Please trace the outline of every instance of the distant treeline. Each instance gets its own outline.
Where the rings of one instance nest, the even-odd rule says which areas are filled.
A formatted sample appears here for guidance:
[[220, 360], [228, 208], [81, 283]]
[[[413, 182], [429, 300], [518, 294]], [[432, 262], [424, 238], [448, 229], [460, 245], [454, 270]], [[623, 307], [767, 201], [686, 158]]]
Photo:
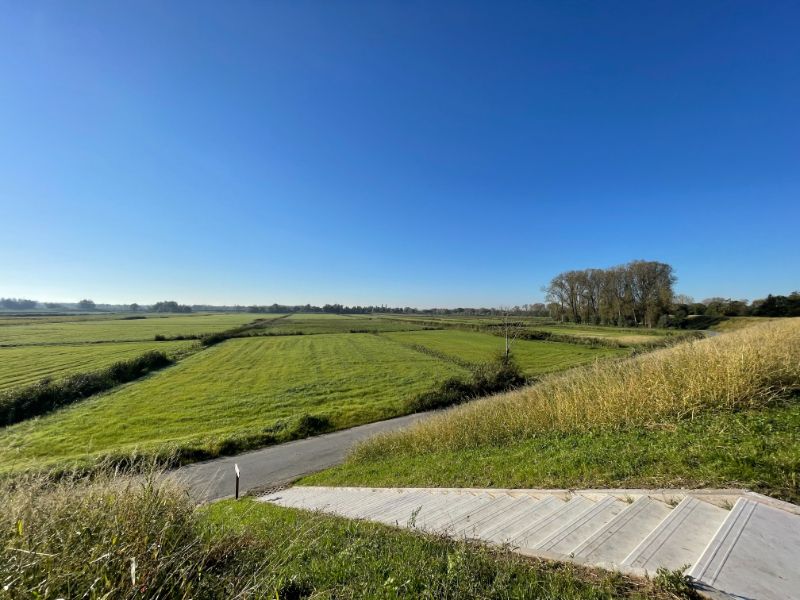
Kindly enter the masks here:
[[761, 317], [795, 317], [800, 316], [800, 291], [794, 291], [787, 296], [770, 294], [766, 298], [753, 300], [751, 303], [744, 299], [739, 300], [720, 298], [710, 298], [696, 303], [690, 298], [683, 296], [676, 297], [673, 308], [675, 317], [682, 318], [691, 315], [700, 315], [712, 317], [754, 316]]
[[459, 316], [497, 316], [506, 315], [547, 317], [566, 322], [628, 326], [674, 326], [676, 322], [690, 315], [714, 317], [749, 316], [783, 317], [800, 315], [800, 292], [795, 291], [787, 295], [770, 295], [762, 299], [752, 300], [714, 297], [698, 302], [687, 296], [674, 294], [673, 287], [676, 280], [670, 265], [653, 261], [634, 261], [628, 264], [604, 269], [587, 269], [564, 272], [554, 277], [546, 289], [547, 303], [533, 303], [500, 308], [478, 307], [439, 308], [390, 307], [385, 305], [349, 306], [337, 303], [321, 305], [287, 305], [279, 304], [242, 306], [186, 305], [173, 301], [161, 301], [151, 305], [117, 305], [97, 304], [88, 298], [74, 304], [45, 302], [21, 298], [0, 298], [0, 309], [28, 311], [44, 307], [48, 309], [66, 309], [171, 313], [186, 313], [210, 311], [265, 314], [318, 313], [353, 315], [360, 314], [448, 315]]

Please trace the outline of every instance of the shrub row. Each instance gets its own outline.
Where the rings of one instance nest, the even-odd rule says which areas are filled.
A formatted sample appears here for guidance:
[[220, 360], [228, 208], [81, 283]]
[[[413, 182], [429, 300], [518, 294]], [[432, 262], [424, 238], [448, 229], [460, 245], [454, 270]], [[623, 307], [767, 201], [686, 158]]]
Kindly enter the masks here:
[[172, 364], [174, 361], [161, 351], [150, 351], [136, 358], [115, 363], [103, 370], [73, 375], [57, 381], [47, 378], [34, 385], [0, 394], [0, 425], [5, 426], [46, 413], [62, 406], [70, 404], [87, 397], [139, 378], [151, 372]]
[[407, 409], [410, 413], [438, 409], [462, 403], [472, 399], [514, 389], [524, 385], [529, 382], [522, 373], [519, 367], [512, 359], [501, 358], [495, 361], [480, 365], [474, 366], [470, 379], [466, 380], [455, 378], [448, 379], [432, 390], [420, 394], [410, 400], [407, 404]]

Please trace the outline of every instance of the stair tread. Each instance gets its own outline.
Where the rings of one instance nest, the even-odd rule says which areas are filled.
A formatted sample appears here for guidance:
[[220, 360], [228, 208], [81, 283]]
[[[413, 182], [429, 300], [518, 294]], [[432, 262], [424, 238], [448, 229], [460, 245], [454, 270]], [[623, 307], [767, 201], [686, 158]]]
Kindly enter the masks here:
[[728, 511], [701, 500], [689, 496], [680, 502], [670, 513], [623, 561], [623, 565], [653, 573], [660, 567], [674, 570], [690, 566], [696, 562], [728, 514]]
[[796, 598], [800, 585], [800, 516], [750, 500], [740, 498], [724, 523], [690, 572], [693, 578], [716, 589], [743, 597], [757, 598], [767, 600], [780, 600]]
[[611, 496], [607, 496], [588, 508], [571, 521], [537, 544], [534, 548], [554, 553], [569, 554], [572, 549], [588, 536], [604, 526], [622, 511], [628, 507], [626, 503]]
[[539, 543], [564, 526], [570, 523], [588, 508], [594, 505], [594, 501], [582, 496], [576, 496], [564, 504], [557, 510], [537, 522], [512, 533], [507, 540], [513, 545], [522, 548], [534, 548]]
[[642, 496], [618, 514], [603, 527], [587, 538], [584, 542], [572, 549], [571, 553], [585, 561], [605, 565], [619, 565], [649, 533], [663, 521], [672, 510], [666, 503]]

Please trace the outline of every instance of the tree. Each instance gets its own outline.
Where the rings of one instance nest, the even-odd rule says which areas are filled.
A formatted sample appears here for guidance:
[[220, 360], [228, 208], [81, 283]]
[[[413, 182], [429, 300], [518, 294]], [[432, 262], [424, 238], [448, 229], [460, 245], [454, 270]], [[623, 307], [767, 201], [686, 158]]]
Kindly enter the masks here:
[[511, 344], [517, 337], [524, 328], [524, 323], [511, 319], [513, 310], [508, 307], [501, 307], [499, 309], [502, 313], [502, 327], [505, 343], [504, 357], [507, 363], [510, 358]]
[[82, 310], [95, 310], [96, 306], [95, 302], [90, 299], [83, 299], [78, 302], [78, 307]]
[[138, 311], [140, 308], [141, 307], [137, 304], [139, 303], [131, 303], [129, 307], [132, 312], [138, 312]]

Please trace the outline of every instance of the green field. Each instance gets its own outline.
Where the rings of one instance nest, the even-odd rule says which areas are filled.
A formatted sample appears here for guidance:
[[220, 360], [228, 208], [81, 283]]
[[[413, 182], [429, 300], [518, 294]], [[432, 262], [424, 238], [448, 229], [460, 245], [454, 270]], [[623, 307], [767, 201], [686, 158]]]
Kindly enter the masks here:
[[151, 451], [168, 443], [182, 448], [199, 447], [213, 453], [223, 441], [249, 435], [258, 436], [280, 420], [307, 414], [329, 419], [332, 427], [341, 428], [403, 414], [405, 401], [448, 377], [467, 374], [459, 366], [414, 351], [382, 337], [366, 334], [271, 337], [232, 340], [191, 356], [180, 363], [147, 378], [32, 421], [24, 422], [0, 431], [0, 471], [51, 463], [85, 459], [93, 455], [140, 450]]
[[400, 331], [423, 329], [421, 324], [396, 322], [363, 315], [348, 316], [343, 315], [304, 313], [295, 313], [284, 319], [277, 320], [264, 329], [265, 333], [280, 335], [281, 334], [323, 334], [334, 333]]
[[[452, 357], [458, 361], [465, 361], [469, 363], [479, 363], [488, 361], [504, 350], [505, 342], [503, 338], [489, 334], [451, 329], [447, 330], [404, 332], [387, 333], [381, 335], [405, 345], [419, 345], [438, 353]], [[587, 346], [556, 342], [525, 340], [513, 340], [511, 347], [513, 356], [527, 376], [535, 376], [592, 362], [597, 359], [626, 355], [626, 350], [607, 348], [594, 348]]]
[[176, 341], [174, 342], [145, 342], [59, 345], [55, 346], [23, 346], [0, 348], [0, 391], [37, 383], [44, 378], [58, 378], [70, 375], [103, 369], [118, 361], [131, 359], [141, 355], [150, 350], [160, 350], [171, 356], [184, 351], [196, 343], [192, 341]]
[[[450, 377], [470, 378], [469, 366], [490, 361], [502, 351], [505, 341], [499, 336], [462, 329], [422, 330], [429, 325], [416, 321], [367, 315], [298, 314], [287, 315], [203, 314], [125, 319], [123, 315], [47, 317], [45, 322], [21, 316], [16, 324], [10, 316], [0, 328], [0, 389], [35, 383], [45, 377], [59, 377], [101, 369], [116, 361], [135, 357], [153, 348], [179, 354], [197, 342], [154, 342], [153, 336], [191, 335], [226, 330], [261, 319], [262, 325], [247, 331], [258, 337], [232, 339], [185, 357], [174, 366], [41, 417], [0, 430], [0, 471], [88, 462], [97, 457], [134, 452], [162, 455], [177, 449], [184, 460], [194, 460], [401, 415], [413, 410], [412, 400]], [[625, 355], [628, 350], [548, 341], [517, 340], [512, 343], [512, 354], [529, 377]]]
[[26, 318], [23, 324], [13, 324], [8, 320], [0, 328], [0, 346], [43, 344], [56, 344], [115, 341], [140, 341], [153, 340], [155, 335], [174, 336], [197, 335], [221, 331], [251, 322], [256, 318], [253, 314], [236, 313], [230, 314], [151, 316], [141, 319], [125, 319], [127, 318], [33, 322]]

